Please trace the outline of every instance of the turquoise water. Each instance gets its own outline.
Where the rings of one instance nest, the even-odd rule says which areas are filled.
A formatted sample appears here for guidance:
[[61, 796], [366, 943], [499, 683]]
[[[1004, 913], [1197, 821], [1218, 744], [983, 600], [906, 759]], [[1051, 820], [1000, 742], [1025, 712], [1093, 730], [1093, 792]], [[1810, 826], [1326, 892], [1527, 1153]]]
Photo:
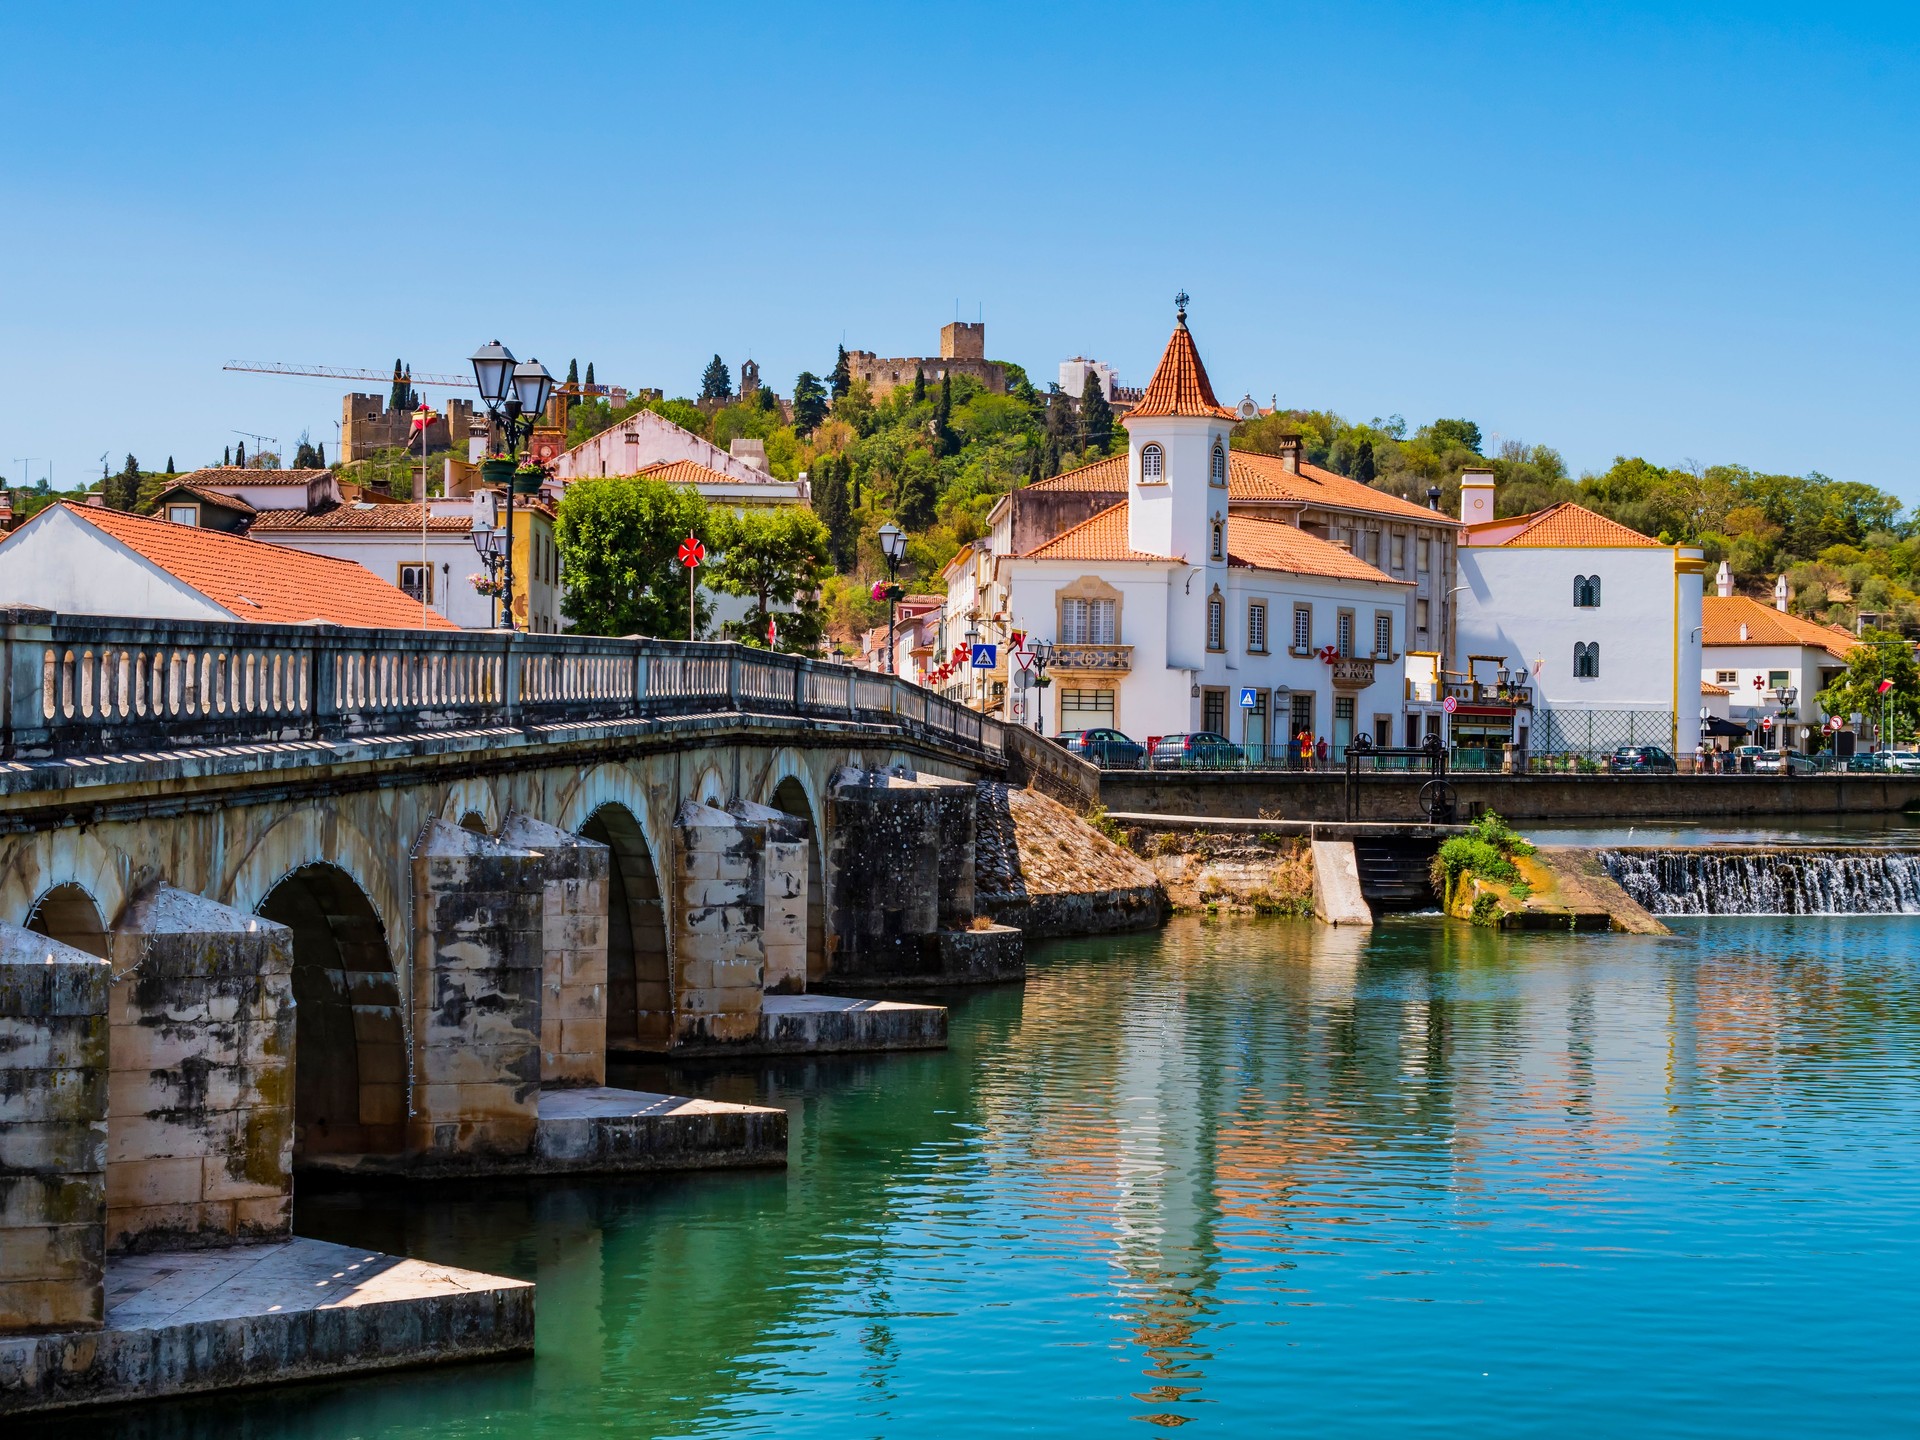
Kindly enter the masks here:
[[793, 1111], [792, 1167], [786, 1173], [300, 1198], [300, 1230], [538, 1280], [538, 1359], [148, 1409], [123, 1433], [260, 1437], [1125, 1435], [1190, 1425], [1192, 1435], [1910, 1436], [1920, 1429], [1919, 982], [1920, 921], [1696, 920], [1675, 938], [1502, 936], [1439, 920], [1402, 920], [1365, 935], [1292, 922], [1177, 922], [1160, 936], [1064, 943], [1042, 952], [1030, 983], [957, 999], [948, 1053], [671, 1077], [718, 1096], [771, 1096]]

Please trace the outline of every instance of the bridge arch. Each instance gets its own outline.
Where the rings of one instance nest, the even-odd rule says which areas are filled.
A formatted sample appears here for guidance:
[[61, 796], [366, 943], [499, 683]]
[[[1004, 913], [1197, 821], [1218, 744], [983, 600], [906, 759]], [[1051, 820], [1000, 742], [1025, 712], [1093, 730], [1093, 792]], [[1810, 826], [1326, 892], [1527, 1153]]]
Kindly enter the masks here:
[[479, 833], [492, 834], [499, 829], [503, 817], [493, 789], [484, 781], [474, 776], [454, 781], [449, 787], [439, 812], [440, 816], [449, 823], [471, 829], [476, 828], [468, 822], [476, 817], [480, 823]]
[[[344, 872], [372, 906], [385, 936], [405, 935], [399, 923], [409, 912], [400, 899], [404, 886], [395, 883], [396, 873], [411, 876], [407, 848], [395, 843], [383, 849], [375, 847], [365, 833], [337, 813], [309, 806], [282, 817], [254, 840], [235, 865], [225, 889], [228, 905], [257, 914], [268, 895], [291, 873], [314, 864], [327, 864]], [[396, 967], [404, 972], [409, 949], [401, 944], [393, 958]]]
[[78, 882], [68, 881], [49, 888], [38, 897], [25, 923], [26, 929], [102, 958], [108, 957], [108, 935], [105, 919], [93, 895]]
[[[92, 906], [103, 934], [118, 916], [127, 899], [128, 861], [90, 834], [77, 830], [61, 830], [22, 838], [0, 867], [0, 917], [16, 918], [22, 926], [64, 941], [65, 936], [32, 923], [50, 897], [59, 891], [63, 900], [56, 903], [56, 915], [67, 894], [77, 892]], [[90, 952], [104, 956], [106, 950], [79, 945]]]
[[295, 1160], [322, 1155], [397, 1154], [405, 1144], [407, 1048], [399, 976], [381, 919], [365, 890], [341, 866], [322, 861], [302, 865], [281, 877], [260, 901], [256, 913], [292, 931], [295, 1011], [294, 1148]]
[[596, 808], [576, 830], [584, 838], [610, 848], [607, 906], [607, 1044], [609, 1049], [664, 1050], [671, 1036], [671, 981], [666, 912], [654, 856], [638, 816], [622, 801], [609, 801]]
[[825, 977], [827, 957], [826, 930], [828, 912], [823, 859], [826, 843], [823, 807], [819, 804], [809, 771], [803, 765], [787, 770], [770, 789], [765, 803], [772, 808], [808, 821], [811, 831], [808, 849], [806, 932], [807, 942], [807, 979], [810, 986]]

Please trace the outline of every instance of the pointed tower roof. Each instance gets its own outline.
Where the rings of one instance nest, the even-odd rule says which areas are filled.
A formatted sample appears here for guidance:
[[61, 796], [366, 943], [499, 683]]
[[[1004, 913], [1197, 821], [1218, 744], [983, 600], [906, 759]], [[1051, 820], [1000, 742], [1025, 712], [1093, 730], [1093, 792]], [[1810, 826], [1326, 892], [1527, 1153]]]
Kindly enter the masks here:
[[1142, 400], [1130, 410], [1124, 419], [1176, 416], [1211, 417], [1238, 421], [1237, 413], [1219, 404], [1186, 323], [1187, 295], [1182, 291], [1176, 298], [1176, 327]]

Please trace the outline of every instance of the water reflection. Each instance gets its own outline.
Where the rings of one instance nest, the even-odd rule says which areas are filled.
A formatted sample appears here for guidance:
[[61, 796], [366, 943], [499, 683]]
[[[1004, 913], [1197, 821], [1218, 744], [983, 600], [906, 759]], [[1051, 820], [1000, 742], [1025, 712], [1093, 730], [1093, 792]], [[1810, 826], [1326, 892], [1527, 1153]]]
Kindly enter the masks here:
[[1057, 946], [1029, 983], [960, 1000], [949, 1053], [628, 1076], [736, 1099], [769, 1094], [793, 1115], [793, 1166], [786, 1173], [300, 1198], [301, 1229], [540, 1281], [538, 1360], [143, 1412], [134, 1432], [156, 1436], [1062, 1433], [1195, 1424], [1223, 1435], [1343, 1431], [1619, 1434], [1909, 1433], [1920, 1414], [1910, 1353], [1919, 1269], [1911, 1175], [1919, 1004], [1912, 920], [1701, 920], [1672, 938], [1500, 935], [1435, 919], [1343, 932], [1298, 923], [1180, 922], [1161, 935]]

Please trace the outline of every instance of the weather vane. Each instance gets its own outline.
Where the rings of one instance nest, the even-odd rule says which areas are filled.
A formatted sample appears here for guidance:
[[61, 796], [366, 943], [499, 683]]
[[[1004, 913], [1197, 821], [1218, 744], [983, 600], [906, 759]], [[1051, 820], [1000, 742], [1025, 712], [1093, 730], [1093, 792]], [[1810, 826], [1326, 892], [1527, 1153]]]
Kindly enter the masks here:
[[1183, 324], [1186, 319], [1186, 308], [1189, 302], [1189, 295], [1183, 289], [1176, 293], [1175, 299], [1177, 311], [1177, 320]]

